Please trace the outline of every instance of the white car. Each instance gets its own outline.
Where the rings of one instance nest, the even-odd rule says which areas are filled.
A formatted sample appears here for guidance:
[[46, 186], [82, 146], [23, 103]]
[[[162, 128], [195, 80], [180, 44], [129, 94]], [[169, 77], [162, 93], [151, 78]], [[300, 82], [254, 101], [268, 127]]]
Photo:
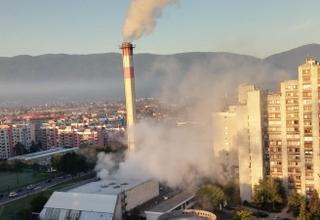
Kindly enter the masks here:
[[18, 194], [15, 192], [10, 192], [9, 194], [9, 198], [12, 198], [17, 196]]

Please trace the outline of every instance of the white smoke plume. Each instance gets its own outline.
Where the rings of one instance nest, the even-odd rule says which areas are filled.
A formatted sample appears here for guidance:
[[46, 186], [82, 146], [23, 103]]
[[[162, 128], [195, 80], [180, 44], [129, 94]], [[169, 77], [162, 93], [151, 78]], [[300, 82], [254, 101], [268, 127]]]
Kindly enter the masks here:
[[162, 8], [171, 3], [176, 2], [176, 0], [132, 0], [124, 25], [123, 30], [123, 37], [127, 40], [139, 39], [142, 35], [151, 33], [155, 27], [157, 18], [161, 15]]
[[[176, 120], [156, 122], [145, 119], [140, 119], [136, 126], [136, 152], [127, 154], [125, 160], [116, 166], [112, 163], [110, 155], [100, 155], [97, 167], [98, 174], [101, 178], [105, 178], [109, 175], [115, 175], [128, 178], [153, 178], [167, 183], [171, 186], [188, 186], [196, 183], [204, 178], [210, 178], [221, 183], [225, 183], [232, 178], [232, 173], [228, 174], [229, 168], [227, 163], [222, 156], [214, 157], [213, 146], [212, 112], [222, 110], [228, 102], [234, 98], [239, 83], [256, 83], [263, 86], [266, 82], [270, 82], [288, 77], [286, 73], [277, 71], [267, 66], [263, 67], [242, 60], [230, 62], [231, 58], [225, 55], [208, 59], [200, 59], [187, 67], [174, 59], [166, 60], [159, 59], [152, 67], [149, 72], [149, 76], [163, 74], [162, 89], [159, 93], [160, 99], [174, 104], [177, 111], [174, 116]], [[177, 72], [184, 72], [183, 77], [175, 78]], [[221, 73], [220, 66], [227, 66]], [[114, 167], [120, 168], [114, 173]], [[141, 80], [144, 84], [148, 79]], [[186, 122], [177, 124], [174, 122]]]
[[126, 160], [120, 164], [119, 169], [116, 173], [112, 173], [114, 165], [109, 155], [100, 154], [97, 169], [101, 178], [105, 178], [109, 175], [115, 175], [121, 178], [143, 179], [148, 178], [154, 178], [160, 181], [165, 182], [171, 186], [179, 186], [183, 183], [191, 184], [197, 182], [197, 177], [212, 177], [214, 172], [212, 147], [210, 144], [210, 140], [206, 140], [208, 130], [205, 124], [184, 124], [180, 125], [160, 123], [147, 120], [142, 120], [136, 126], [136, 146], [138, 146], [135, 152], [128, 152], [126, 156]]

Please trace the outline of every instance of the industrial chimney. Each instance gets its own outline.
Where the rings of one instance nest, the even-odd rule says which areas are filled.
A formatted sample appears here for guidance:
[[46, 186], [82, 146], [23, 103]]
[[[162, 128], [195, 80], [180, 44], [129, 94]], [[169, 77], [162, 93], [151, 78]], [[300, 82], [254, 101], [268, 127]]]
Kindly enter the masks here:
[[134, 73], [133, 54], [133, 50], [134, 46], [132, 43], [128, 42], [124, 42], [120, 47], [122, 51], [123, 61], [124, 81], [125, 89], [126, 109], [127, 115], [127, 128], [128, 146], [128, 150], [130, 151], [134, 151], [135, 149], [134, 130], [134, 126], [136, 118], [135, 95], [135, 88]]

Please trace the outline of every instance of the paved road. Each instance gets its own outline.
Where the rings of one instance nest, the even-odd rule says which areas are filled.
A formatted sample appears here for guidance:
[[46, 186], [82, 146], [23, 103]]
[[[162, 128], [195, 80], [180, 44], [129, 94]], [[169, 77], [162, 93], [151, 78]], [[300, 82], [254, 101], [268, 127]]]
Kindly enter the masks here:
[[[68, 175], [69, 176], [63, 176], [54, 178], [49, 181], [48, 180], [40, 182], [36, 184], [34, 184], [28, 188], [27, 187], [23, 187], [16, 191], [17, 194], [18, 195], [10, 198], [8, 194], [6, 194], [1, 198], [0, 199], [0, 207], [11, 202], [18, 200], [31, 195], [36, 194], [40, 192], [45, 191], [59, 184], [72, 180], [72, 177]], [[92, 178], [85, 180], [79, 182], [74, 184], [79, 184], [89, 182], [93, 180], [95, 178]]]

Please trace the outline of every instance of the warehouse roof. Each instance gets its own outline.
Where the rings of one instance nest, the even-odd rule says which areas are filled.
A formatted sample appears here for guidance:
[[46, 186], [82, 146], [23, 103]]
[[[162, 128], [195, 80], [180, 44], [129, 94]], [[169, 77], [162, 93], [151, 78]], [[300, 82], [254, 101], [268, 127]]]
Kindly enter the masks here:
[[116, 195], [120, 193], [121, 192], [126, 191], [146, 182], [151, 180], [140, 181], [142, 180], [132, 179], [123, 179], [111, 178], [111, 177], [108, 179], [89, 183], [69, 190], [69, 192], [83, 193], [100, 194], [107, 194]]
[[113, 215], [117, 200], [117, 195], [104, 195], [90, 194], [82, 193], [60, 192], [54, 192], [48, 201], [45, 205], [45, 208], [49, 208], [64, 209], [84, 211], [95, 212], [109, 213]]

